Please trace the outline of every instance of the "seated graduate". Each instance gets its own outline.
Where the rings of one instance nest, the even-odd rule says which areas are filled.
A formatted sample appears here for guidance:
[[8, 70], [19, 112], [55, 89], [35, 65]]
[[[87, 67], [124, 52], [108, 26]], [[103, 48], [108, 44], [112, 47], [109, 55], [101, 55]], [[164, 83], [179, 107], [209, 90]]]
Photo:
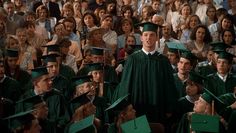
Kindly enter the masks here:
[[[91, 115], [94, 115], [96, 112], [96, 107], [91, 101], [88, 96], [87, 96], [89, 92], [87, 92], [75, 98], [70, 101], [70, 110], [72, 114], [72, 117], [70, 122], [67, 126], [65, 130], [65, 133], [69, 132], [69, 128], [73, 123], [78, 122], [82, 120]], [[95, 117], [94, 119], [94, 123], [96, 127], [96, 129], [99, 129], [101, 125], [101, 121], [97, 118]]]
[[201, 92], [202, 94], [203, 86], [203, 81], [205, 78], [200, 75], [196, 73], [191, 71], [190, 73], [189, 71], [189, 77], [187, 81], [186, 80], [186, 85], [185, 89], [186, 93], [186, 96], [180, 98], [177, 103], [177, 116], [179, 120], [184, 114], [188, 112], [192, 112], [193, 111], [194, 103], [199, 99]]
[[106, 111], [111, 111], [113, 113], [114, 117], [114, 123], [111, 124], [108, 129], [108, 133], [120, 133], [122, 132], [121, 125], [122, 124], [128, 121], [132, 120], [136, 118], [136, 113], [135, 109], [134, 109], [132, 104], [127, 101], [126, 98], [129, 96], [127, 95], [124, 96], [115, 101], [111, 106], [106, 109]]
[[227, 93], [220, 96], [219, 99], [220, 99], [225, 103], [226, 107], [226, 108], [222, 110], [219, 114], [224, 118], [225, 122], [226, 122], [227, 128], [228, 133], [232, 133], [236, 131], [235, 123], [236, 121], [236, 88], [235, 88], [233, 93]]
[[[198, 115], [202, 115], [205, 116], [206, 119], [203, 118], [205, 117], [199, 119], [199, 121], [203, 121], [203, 123], [199, 122], [201, 124], [205, 124], [205, 127], [208, 127], [211, 123], [215, 119], [220, 123], [216, 124], [213, 124], [215, 125], [204, 130], [204, 132], [209, 132], [215, 129], [219, 130], [221, 130], [216, 132], [224, 133], [225, 131], [224, 126], [223, 128], [223, 123], [221, 123], [220, 118], [220, 116], [215, 115], [223, 108], [219, 108], [224, 106], [226, 106], [225, 105], [222, 100], [221, 100], [208, 90], [206, 89], [204, 89], [205, 92], [201, 95], [197, 101], [195, 101], [194, 105], [193, 112], [191, 112], [184, 114], [179, 124], [177, 131], [177, 133], [191, 133], [197, 129], [194, 130], [193, 127], [197, 127], [195, 126], [197, 122], [194, 123], [192, 117], [193, 119], [193, 114], [194, 116]], [[198, 128], [197, 130], [201, 132], [200, 128], [199, 130]], [[216, 113], [215, 111], [216, 108]], [[210, 118], [208, 117], [211, 116]], [[209, 124], [208, 122], [209, 120]], [[207, 125], [208, 123], [209, 125]]]
[[33, 69], [31, 73], [33, 86], [33, 89], [28, 90], [23, 96], [22, 99], [37, 95], [43, 95], [45, 100], [48, 107], [48, 116], [47, 116], [49, 120], [56, 123], [57, 132], [60, 133], [69, 120], [69, 116], [65, 99], [63, 95], [59, 90], [53, 89], [52, 88], [52, 82], [47, 70], [47, 67], [40, 67]]
[[73, 98], [75, 98], [87, 92], [89, 92], [87, 96], [96, 107], [96, 114], [95, 116], [99, 119], [100, 119], [102, 124], [108, 121], [108, 116], [106, 112], [104, 111], [107, 107], [108, 105], [107, 101], [104, 97], [100, 96], [97, 95], [97, 91], [92, 82], [92, 77], [91, 75], [88, 75], [84, 76], [76, 77], [72, 78], [75, 88], [74, 86]]
[[41, 126], [40, 126], [38, 121], [37, 118], [34, 117], [34, 115], [32, 115], [33, 110], [28, 110], [30, 111], [21, 112], [8, 117], [3, 120], [7, 120], [9, 131], [15, 133], [40, 133], [41, 129]]
[[46, 101], [44, 101], [44, 95], [34, 95], [36, 96], [29, 97], [21, 100], [16, 103], [16, 113], [31, 110], [35, 110], [31, 113], [35, 116], [34, 117], [38, 119], [39, 123], [40, 126], [42, 127], [41, 132], [42, 133], [56, 133], [56, 122], [48, 120], [48, 107], [46, 103]]

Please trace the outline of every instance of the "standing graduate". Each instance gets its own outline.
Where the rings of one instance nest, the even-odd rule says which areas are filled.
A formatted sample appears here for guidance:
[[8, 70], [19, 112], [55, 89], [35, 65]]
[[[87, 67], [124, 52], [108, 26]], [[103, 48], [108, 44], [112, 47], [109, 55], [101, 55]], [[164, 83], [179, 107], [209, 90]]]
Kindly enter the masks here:
[[140, 115], [147, 114], [147, 117], [150, 122], [160, 122], [167, 118], [171, 116], [173, 110], [173, 106], [177, 100], [177, 93], [175, 88], [174, 79], [172, 73], [172, 68], [168, 59], [163, 55], [159, 53], [155, 50], [157, 38], [157, 31], [158, 25], [148, 22], [140, 24], [143, 28], [141, 39], [143, 46], [142, 50], [138, 50], [129, 56], [125, 64], [123, 73], [121, 81], [114, 92], [113, 101], [129, 93], [129, 100], [136, 110], [138, 116]]

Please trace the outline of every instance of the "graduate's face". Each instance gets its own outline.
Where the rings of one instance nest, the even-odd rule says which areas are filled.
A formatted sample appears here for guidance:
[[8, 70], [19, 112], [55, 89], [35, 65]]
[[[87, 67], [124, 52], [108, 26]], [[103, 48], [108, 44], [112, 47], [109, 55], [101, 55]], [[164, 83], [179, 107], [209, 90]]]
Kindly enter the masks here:
[[17, 65], [18, 57], [7, 57], [7, 63], [9, 67], [9, 68], [14, 69], [18, 66]]
[[80, 85], [76, 86], [76, 89], [75, 96], [73, 97], [77, 97], [85, 93], [90, 91], [92, 86], [91, 82], [86, 82]]
[[141, 40], [143, 44], [143, 48], [148, 51], [151, 50], [152, 52], [155, 48], [157, 39], [157, 33], [156, 33], [152, 31], [145, 31], [142, 33]]
[[126, 111], [125, 111], [123, 116], [126, 122], [127, 121], [132, 120], [136, 118], [136, 112], [134, 108], [133, 109], [133, 105], [129, 104], [131, 105], [127, 106]]
[[189, 72], [192, 68], [191, 64], [189, 60], [181, 57], [177, 65], [178, 71], [178, 73], [183, 74], [188, 74]]
[[216, 64], [217, 68], [217, 72], [220, 74], [223, 74], [224, 75], [228, 73], [230, 69], [231, 65], [230, 65], [228, 60], [224, 59], [222, 59], [218, 58], [217, 61], [217, 66]]
[[39, 124], [38, 120], [37, 119], [33, 119], [35, 120], [32, 120], [32, 123], [30, 128], [24, 131], [24, 132], [29, 133], [40, 133], [41, 129], [42, 129], [40, 125]]
[[199, 90], [197, 85], [195, 85], [197, 84], [189, 80], [188, 82], [187, 80], [186, 93], [186, 94], [190, 96], [194, 96], [198, 94], [198, 90]]
[[177, 64], [179, 60], [177, 54], [172, 52], [169, 52], [168, 50], [167, 55], [167, 56], [169, 60], [172, 65], [176, 65]]
[[103, 81], [103, 71], [101, 70], [95, 70], [91, 72], [93, 79], [94, 82], [99, 83]]
[[205, 100], [200, 97], [199, 96], [199, 100], [195, 101], [193, 111], [196, 113], [205, 114], [207, 111], [209, 105]]
[[50, 77], [53, 77], [58, 75], [59, 73], [59, 66], [57, 62], [48, 62], [47, 65], [47, 69]]
[[35, 87], [38, 91], [42, 93], [50, 91], [52, 86], [52, 81], [50, 77], [48, 76], [50, 75], [43, 75], [43, 77], [42, 75], [38, 81], [36, 81], [35, 86]]

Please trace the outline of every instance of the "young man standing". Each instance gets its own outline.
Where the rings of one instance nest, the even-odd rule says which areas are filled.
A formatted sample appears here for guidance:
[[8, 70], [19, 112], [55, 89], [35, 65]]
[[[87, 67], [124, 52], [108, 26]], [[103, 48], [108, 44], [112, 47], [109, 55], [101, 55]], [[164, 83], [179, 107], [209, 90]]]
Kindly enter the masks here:
[[172, 73], [172, 68], [168, 59], [163, 55], [159, 53], [155, 50], [157, 38], [157, 32], [158, 25], [148, 22], [146, 23], [142, 23], [143, 29], [141, 39], [143, 46], [142, 50], [139, 50], [130, 55], [127, 60], [125, 65], [120, 84], [118, 85], [114, 94], [113, 100], [115, 100], [122, 96], [123, 96], [129, 93], [129, 101], [133, 104], [138, 116], [140, 115], [147, 114], [147, 119], [148, 117], [149, 122], [163, 122], [163, 120], [170, 117], [172, 113], [174, 104], [177, 100], [177, 95], [175, 87], [174, 80]]

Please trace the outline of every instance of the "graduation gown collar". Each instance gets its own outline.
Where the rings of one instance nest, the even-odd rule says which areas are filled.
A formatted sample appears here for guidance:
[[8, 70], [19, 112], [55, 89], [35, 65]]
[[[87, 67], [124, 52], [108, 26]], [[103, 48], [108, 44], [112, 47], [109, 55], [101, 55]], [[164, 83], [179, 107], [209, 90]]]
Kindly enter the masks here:
[[5, 73], [3, 77], [0, 81], [0, 83], [3, 83], [6, 78], [6, 77]]
[[146, 51], [143, 47], [142, 50], [146, 55], [151, 54], [151, 55], [155, 54], [156, 50], [154, 48], [154, 50], [150, 52]]

